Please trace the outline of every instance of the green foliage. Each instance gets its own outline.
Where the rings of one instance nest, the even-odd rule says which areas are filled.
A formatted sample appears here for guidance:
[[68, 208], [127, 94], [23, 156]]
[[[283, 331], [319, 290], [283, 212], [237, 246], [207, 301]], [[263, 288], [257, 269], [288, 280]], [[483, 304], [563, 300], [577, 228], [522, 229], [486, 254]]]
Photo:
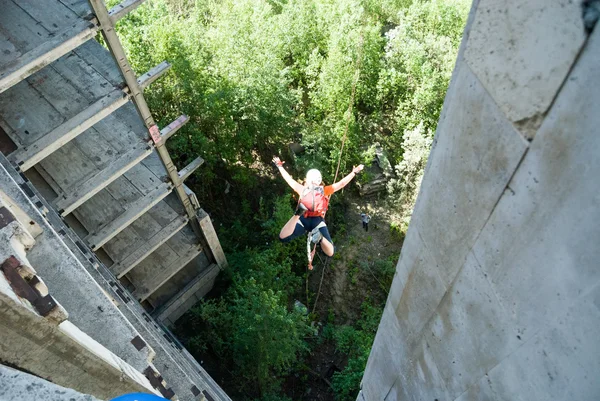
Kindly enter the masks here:
[[[235, 376], [237, 388], [251, 394], [260, 394], [265, 400], [278, 394], [281, 377], [287, 374], [308, 347], [304, 339], [314, 334], [305, 311], [291, 306], [294, 289], [302, 285], [302, 277], [293, 272], [292, 267], [299, 264], [294, 259], [293, 246], [287, 247], [277, 241], [262, 247], [252, 247], [230, 252], [228, 258], [230, 266], [231, 284], [222, 297], [202, 302], [189, 311], [183, 320], [188, 332], [197, 333], [188, 337], [187, 345], [193, 353], [199, 354], [210, 348], [225, 361], [229, 361], [232, 372]], [[292, 211], [289, 204], [289, 196], [274, 198], [272, 208], [267, 207], [268, 201], [262, 201], [255, 226], [261, 228], [257, 235], [263, 235], [270, 241], [277, 237], [280, 229], [290, 216]], [[240, 224], [236, 232], [249, 231], [249, 226]], [[251, 221], [252, 210], [247, 210], [247, 220]]]
[[399, 13], [397, 26], [386, 33], [387, 40], [383, 61], [384, 66], [378, 84], [378, 95], [384, 101], [383, 116], [393, 122], [387, 127], [392, 134], [385, 143], [396, 160], [402, 153], [402, 136], [405, 130], [410, 130], [423, 122], [425, 131], [434, 131], [454, 64], [456, 53], [461, 37], [468, 5], [467, 1], [441, 0], [416, 1]]
[[212, 339], [208, 340], [217, 352], [233, 361], [234, 374], [239, 378], [238, 384], [239, 388], [248, 388], [264, 395], [277, 391], [279, 383], [272, 377], [278, 377], [289, 371], [301, 353], [307, 350], [307, 345], [303, 339], [312, 332], [305, 316], [300, 312], [287, 308], [284, 292], [266, 288], [252, 277], [235, 283], [229, 292], [227, 300], [205, 301], [191, 311], [209, 325]]
[[361, 306], [362, 311], [361, 316], [354, 326], [345, 325], [339, 326], [327, 326], [327, 335], [335, 341], [337, 349], [348, 356], [348, 362], [345, 368], [340, 372], [335, 372], [332, 381], [332, 385], [335, 391], [336, 400], [343, 401], [354, 401], [358, 394], [360, 381], [363, 375], [371, 348], [383, 310], [382, 307], [372, 305], [367, 299]]
[[[280, 229], [291, 216], [294, 200], [286, 194], [283, 181], [273, 182], [265, 164], [291, 142], [300, 142], [307, 150], [287, 170], [301, 175], [310, 168], [320, 168], [326, 183], [332, 183], [339, 158], [341, 178], [356, 164], [372, 162], [375, 142], [383, 145], [395, 167], [397, 177], [388, 183], [389, 197], [398, 217], [391, 227], [403, 237], [407, 227], [441, 109], [467, 13], [468, 0], [152, 0], [119, 22], [117, 28], [134, 70], [141, 74], [166, 59], [172, 64], [171, 71], [144, 91], [157, 123], [162, 127], [184, 113], [191, 119], [167, 144], [176, 164], [182, 167], [200, 154], [206, 163], [188, 182], [205, 208], [220, 219], [217, 229], [231, 266], [227, 273], [227, 286], [221, 296], [201, 303], [186, 315], [187, 344], [197, 355], [210, 350], [232, 371], [244, 399], [281, 400], [279, 384], [308, 349], [304, 339], [313, 335], [309, 322], [315, 315], [306, 316], [292, 306], [295, 298], [304, 293], [305, 245], [300, 240], [284, 245], [276, 239]], [[340, 400], [354, 399], [382, 309], [365, 302], [360, 320], [352, 326], [333, 326], [334, 312], [324, 331], [349, 358], [346, 368], [334, 376], [333, 385]], [[346, 237], [344, 197], [333, 197], [327, 221], [335, 241]], [[393, 276], [395, 261], [379, 261], [367, 264], [385, 292]], [[360, 264], [350, 262], [351, 281], [356, 283]], [[349, 110], [354, 81], [357, 85], [351, 114]], [[343, 156], [339, 149], [348, 126]]]
[[277, 391], [279, 383], [275, 378], [287, 373], [301, 354], [308, 349], [304, 339], [312, 333], [307, 317], [299, 310], [289, 307], [289, 289], [298, 285], [298, 278], [290, 272], [290, 262], [277, 260], [282, 256], [271, 250], [260, 252], [252, 251], [229, 259], [235, 272], [232, 285], [221, 299], [202, 302], [190, 311], [187, 324], [205, 328], [200, 336], [192, 337], [188, 344], [194, 353], [204, 349], [194, 349], [199, 345], [204, 348], [207, 342], [222, 358], [233, 362], [233, 372], [238, 378], [238, 387], [265, 395]]
[[392, 231], [397, 230], [403, 238], [405, 236], [420, 186], [432, 141], [431, 133], [424, 133], [423, 122], [414, 129], [406, 131], [403, 136], [404, 153], [402, 161], [395, 167], [396, 173], [398, 178], [390, 180], [387, 185], [393, 204], [397, 209], [400, 220], [391, 227]]

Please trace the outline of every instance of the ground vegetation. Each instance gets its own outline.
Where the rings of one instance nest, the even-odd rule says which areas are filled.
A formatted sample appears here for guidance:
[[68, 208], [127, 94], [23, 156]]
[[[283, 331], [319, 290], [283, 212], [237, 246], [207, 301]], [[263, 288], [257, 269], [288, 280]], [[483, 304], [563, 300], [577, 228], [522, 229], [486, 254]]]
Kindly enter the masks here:
[[[146, 97], [160, 127], [185, 113], [191, 120], [167, 143], [177, 165], [182, 167], [200, 154], [206, 164], [188, 180], [206, 211], [210, 212], [231, 266], [221, 275], [213, 292], [178, 321], [176, 331], [192, 352], [235, 400], [355, 400], [389, 287], [432, 143], [459, 45], [469, 4], [464, 0], [150, 0], [116, 26], [134, 70], [141, 74], [166, 59], [173, 65], [169, 73], [146, 90]], [[310, 166], [321, 169], [325, 182], [331, 183], [339, 160], [342, 176], [358, 163], [373, 164], [375, 143], [385, 150], [395, 170], [384, 193], [361, 199], [352, 185], [334, 196], [327, 220], [338, 251], [331, 260], [318, 253], [314, 272], [306, 271], [305, 241], [283, 245], [276, 240], [280, 228], [290, 216], [297, 201], [269, 163], [273, 155], [280, 155], [292, 175], [300, 178]], [[374, 216], [368, 232], [363, 231], [358, 215], [367, 210]], [[369, 169], [356, 179], [363, 184], [373, 178]], [[303, 153], [290, 152], [290, 143], [301, 145]]]

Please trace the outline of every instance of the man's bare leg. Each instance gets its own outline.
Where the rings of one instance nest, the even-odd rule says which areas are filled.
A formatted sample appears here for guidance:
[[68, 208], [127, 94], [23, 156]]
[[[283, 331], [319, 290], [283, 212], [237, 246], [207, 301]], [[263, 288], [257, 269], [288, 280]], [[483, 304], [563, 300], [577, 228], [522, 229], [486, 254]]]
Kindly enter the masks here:
[[281, 230], [279, 236], [280, 239], [282, 239], [292, 235], [298, 222], [300, 218], [300, 216], [295, 215], [290, 218], [290, 219], [284, 226]]
[[320, 241], [321, 248], [326, 255], [330, 257], [333, 256], [334, 252], [334, 248], [333, 244], [326, 239], [327, 238], [322, 238], [321, 243]]

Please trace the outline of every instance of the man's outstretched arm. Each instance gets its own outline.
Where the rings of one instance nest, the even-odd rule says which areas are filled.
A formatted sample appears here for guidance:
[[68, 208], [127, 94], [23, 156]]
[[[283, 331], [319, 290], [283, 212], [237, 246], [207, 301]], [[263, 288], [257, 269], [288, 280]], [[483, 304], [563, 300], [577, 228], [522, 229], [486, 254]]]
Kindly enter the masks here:
[[283, 167], [284, 162], [279, 159], [279, 157], [274, 156], [273, 161], [276, 165], [279, 171], [284, 179], [293, 190], [299, 194], [301, 194], [304, 187], [299, 183], [293, 179], [290, 175]]
[[345, 187], [356, 175], [358, 173], [364, 168], [364, 165], [361, 164], [361, 165], [354, 167], [351, 173], [349, 174], [341, 180], [336, 183], [332, 184], [333, 191], [335, 192]]

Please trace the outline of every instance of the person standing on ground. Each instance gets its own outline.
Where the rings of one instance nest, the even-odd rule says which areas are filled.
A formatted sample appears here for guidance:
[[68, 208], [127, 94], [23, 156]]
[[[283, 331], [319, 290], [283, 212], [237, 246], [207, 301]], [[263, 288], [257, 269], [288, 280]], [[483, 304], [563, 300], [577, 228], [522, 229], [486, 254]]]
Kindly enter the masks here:
[[361, 213], [361, 218], [363, 227], [368, 233], [368, 224], [371, 218], [371, 216], [367, 213]]
[[361, 165], [354, 167], [351, 173], [338, 182], [327, 186], [323, 186], [321, 173], [316, 169], [312, 169], [307, 172], [306, 177], [305, 184], [303, 185], [294, 180], [283, 167], [284, 162], [278, 157], [274, 157], [273, 161], [284, 179], [293, 190], [301, 197], [294, 215], [290, 219], [284, 226], [279, 235], [280, 240], [285, 243], [289, 242], [295, 238], [308, 232], [318, 229], [319, 237], [315, 243], [320, 242], [321, 248], [326, 255], [331, 257], [334, 253], [334, 248], [333, 243], [324, 220], [325, 213], [326, 213], [331, 195], [344, 187], [365, 167]]

